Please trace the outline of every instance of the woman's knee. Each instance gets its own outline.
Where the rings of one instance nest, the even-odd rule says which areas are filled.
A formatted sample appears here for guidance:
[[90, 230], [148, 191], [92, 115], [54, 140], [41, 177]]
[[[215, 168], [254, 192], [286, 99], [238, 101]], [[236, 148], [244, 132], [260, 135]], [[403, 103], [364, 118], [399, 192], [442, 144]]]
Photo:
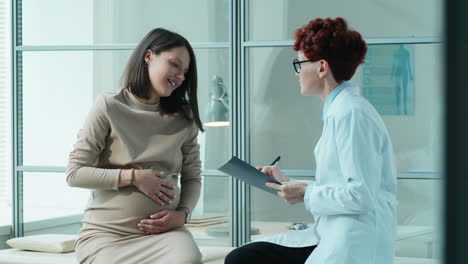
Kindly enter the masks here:
[[175, 236], [171, 239], [176, 242], [170, 244], [174, 246], [170, 249], [170, 254], [172, 254], [177, 261], [178, 264], [182, 264], [201, 263], [202, 255], [198, 246], [191, 235], [183, 233], [174, 234]]
[[174, 256], [176, 260], [177, 259], [176, 263], [179, 264], [197, 264], [201, 263], [202, 259], [202, 256], [200, 252], [197, 247], [197, 250], [194, 250], [190, 252], [184, 252], [186, 253], [178, 252], [180, 253], [176, 255], [178, 256]]

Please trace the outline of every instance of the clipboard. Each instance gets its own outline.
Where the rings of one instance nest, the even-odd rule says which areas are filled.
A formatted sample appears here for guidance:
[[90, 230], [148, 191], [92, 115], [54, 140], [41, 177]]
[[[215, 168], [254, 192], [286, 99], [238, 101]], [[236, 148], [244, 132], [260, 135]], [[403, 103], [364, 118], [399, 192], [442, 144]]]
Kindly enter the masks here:
[[228, 162], [221, 166], [218, 170], [226, 174], [236, 178], [250, 185], [263, 190], [271, 193], [275, 195], [277, 194], [277, 190], [266, 186], [265, 183], [268, 182], [276, 183], [281, 185], [282, 184], [269, 176], [261, 172], [254, 167], [247, 163], [241, 160], [234, 156]]

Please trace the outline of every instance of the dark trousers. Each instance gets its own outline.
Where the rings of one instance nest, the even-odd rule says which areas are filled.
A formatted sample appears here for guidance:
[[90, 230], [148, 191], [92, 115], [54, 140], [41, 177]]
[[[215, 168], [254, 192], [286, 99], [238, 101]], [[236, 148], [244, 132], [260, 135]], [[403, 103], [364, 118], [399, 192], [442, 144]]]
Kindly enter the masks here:
[[274, 263], [283, 264], [303, 264], [315, 248], [316, 246], [297, 248], [286, 247], [268, 242], [254, 242], [238, 248], [229, 253], [225, 259], [225, 264], [263, 264], [261, 263], [270, 264], [276, 264]]

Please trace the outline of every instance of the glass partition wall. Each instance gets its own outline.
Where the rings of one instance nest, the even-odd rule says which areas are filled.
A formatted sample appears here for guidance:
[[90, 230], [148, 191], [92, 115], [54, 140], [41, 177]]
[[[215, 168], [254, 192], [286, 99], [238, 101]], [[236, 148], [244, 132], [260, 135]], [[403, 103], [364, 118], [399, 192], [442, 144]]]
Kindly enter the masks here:
[[291, 178], [313, 179], [315, 166], [313, 149], [322, 132], [322, 103], [318, 97], [302, 97], [291, 63], [297, 55], [292, 49], [292, 35], [295, 29], [316, 17], [343, 17], [364, 36], [369, 46], [368, 56], [353, 78], [353, 82], [360, 86], [360, 92], [376, 107], [386, 124], [393, 142], [398, 169], [398, 234], [396, 244], [396, 256], [430, 259], [439, 257], [439, 228], [442, 146], [442, 74], [440, 49], [441, 1], [396, 1], [389, 3], [361, 0], [348, 3], [333, 0], [320, 3], [303, 0], [242, 0], [150, 1], [112, 0], [96, 1], [48, 0], [44, 1], [16, 0], [14, 4], [14, 94], [16, 114], [14, 121], [15, 146], [14, 187], [14, 236], [47, 232], [77, 233], [88, 190], [66, 187], [64, 172], [68, 154], [95, 96], [103, 92], [117, 92], [120, 88], [120, 78], [126, 62], [137, 42], [153, 27], [165, 27], [184, 35], [194, 46], [198, 64], [200, 111], [205, 122], [213, 89], [222, 82], [229, 103], [230, 123], [228, 127], [207, 127], [206, 132], [199, 134], [203, 167], [203, 184], [201, 196], [189, 227], [200, 244], [238, 246], [260, 237], [294, 229], [294, 223], [312, 224], [314, 220], [304, 209], [303, 204], [288, 206], [278, 197], [250, 187], [215, 170], [233, 155], [255, 165], [265, 165], [281, 154], [280, 165]]

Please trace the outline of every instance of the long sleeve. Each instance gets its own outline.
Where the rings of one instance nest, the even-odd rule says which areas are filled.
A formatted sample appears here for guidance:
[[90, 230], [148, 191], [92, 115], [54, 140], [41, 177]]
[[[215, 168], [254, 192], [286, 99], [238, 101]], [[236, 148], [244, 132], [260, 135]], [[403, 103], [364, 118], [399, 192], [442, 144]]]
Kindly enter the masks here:
[[201, 185], [201, 166], [199, 144], [197, 143], [198, 127], [193, 123], [182, 147], [183, 159], [183, 163], [181, 171], [181, 194], [179, 206], [189, 208], [191, 212], [195, 207], [198, 201], [200, 195]]
[[104, 96], [99, 96], [96, 100], [91, 110], [88, 115], [83, 128], [78, 132], [78, 138], [73, 150], [70, 154], [67, 169], [67, 183], [73, 187], [77, 187], [95, 189], [117, 189], [120, 171], [120, 169], [106, 169], [96, 168], [100, 154], [105, 147], [106, 138], [110, 131], [110, 125], [107, 112], [106, 102]]
[[[376, 126], [365, 114], [358, 111], [351, 111], [351, 112], [334, 120], [334, 133], [339, 164], [335, 164], [344, 178], [344, 184], [327, 184], [321, 185], [316, 182], [309, 185], [305, 194], [305, 203], [306, 209], [314, 215], [360, 214], [374, 209], [374, 201], [379, 186], [382, 164], [382, 158], [379, 152], [381, 137]], [[334, 146], [326, 146], [331, 148]]]

